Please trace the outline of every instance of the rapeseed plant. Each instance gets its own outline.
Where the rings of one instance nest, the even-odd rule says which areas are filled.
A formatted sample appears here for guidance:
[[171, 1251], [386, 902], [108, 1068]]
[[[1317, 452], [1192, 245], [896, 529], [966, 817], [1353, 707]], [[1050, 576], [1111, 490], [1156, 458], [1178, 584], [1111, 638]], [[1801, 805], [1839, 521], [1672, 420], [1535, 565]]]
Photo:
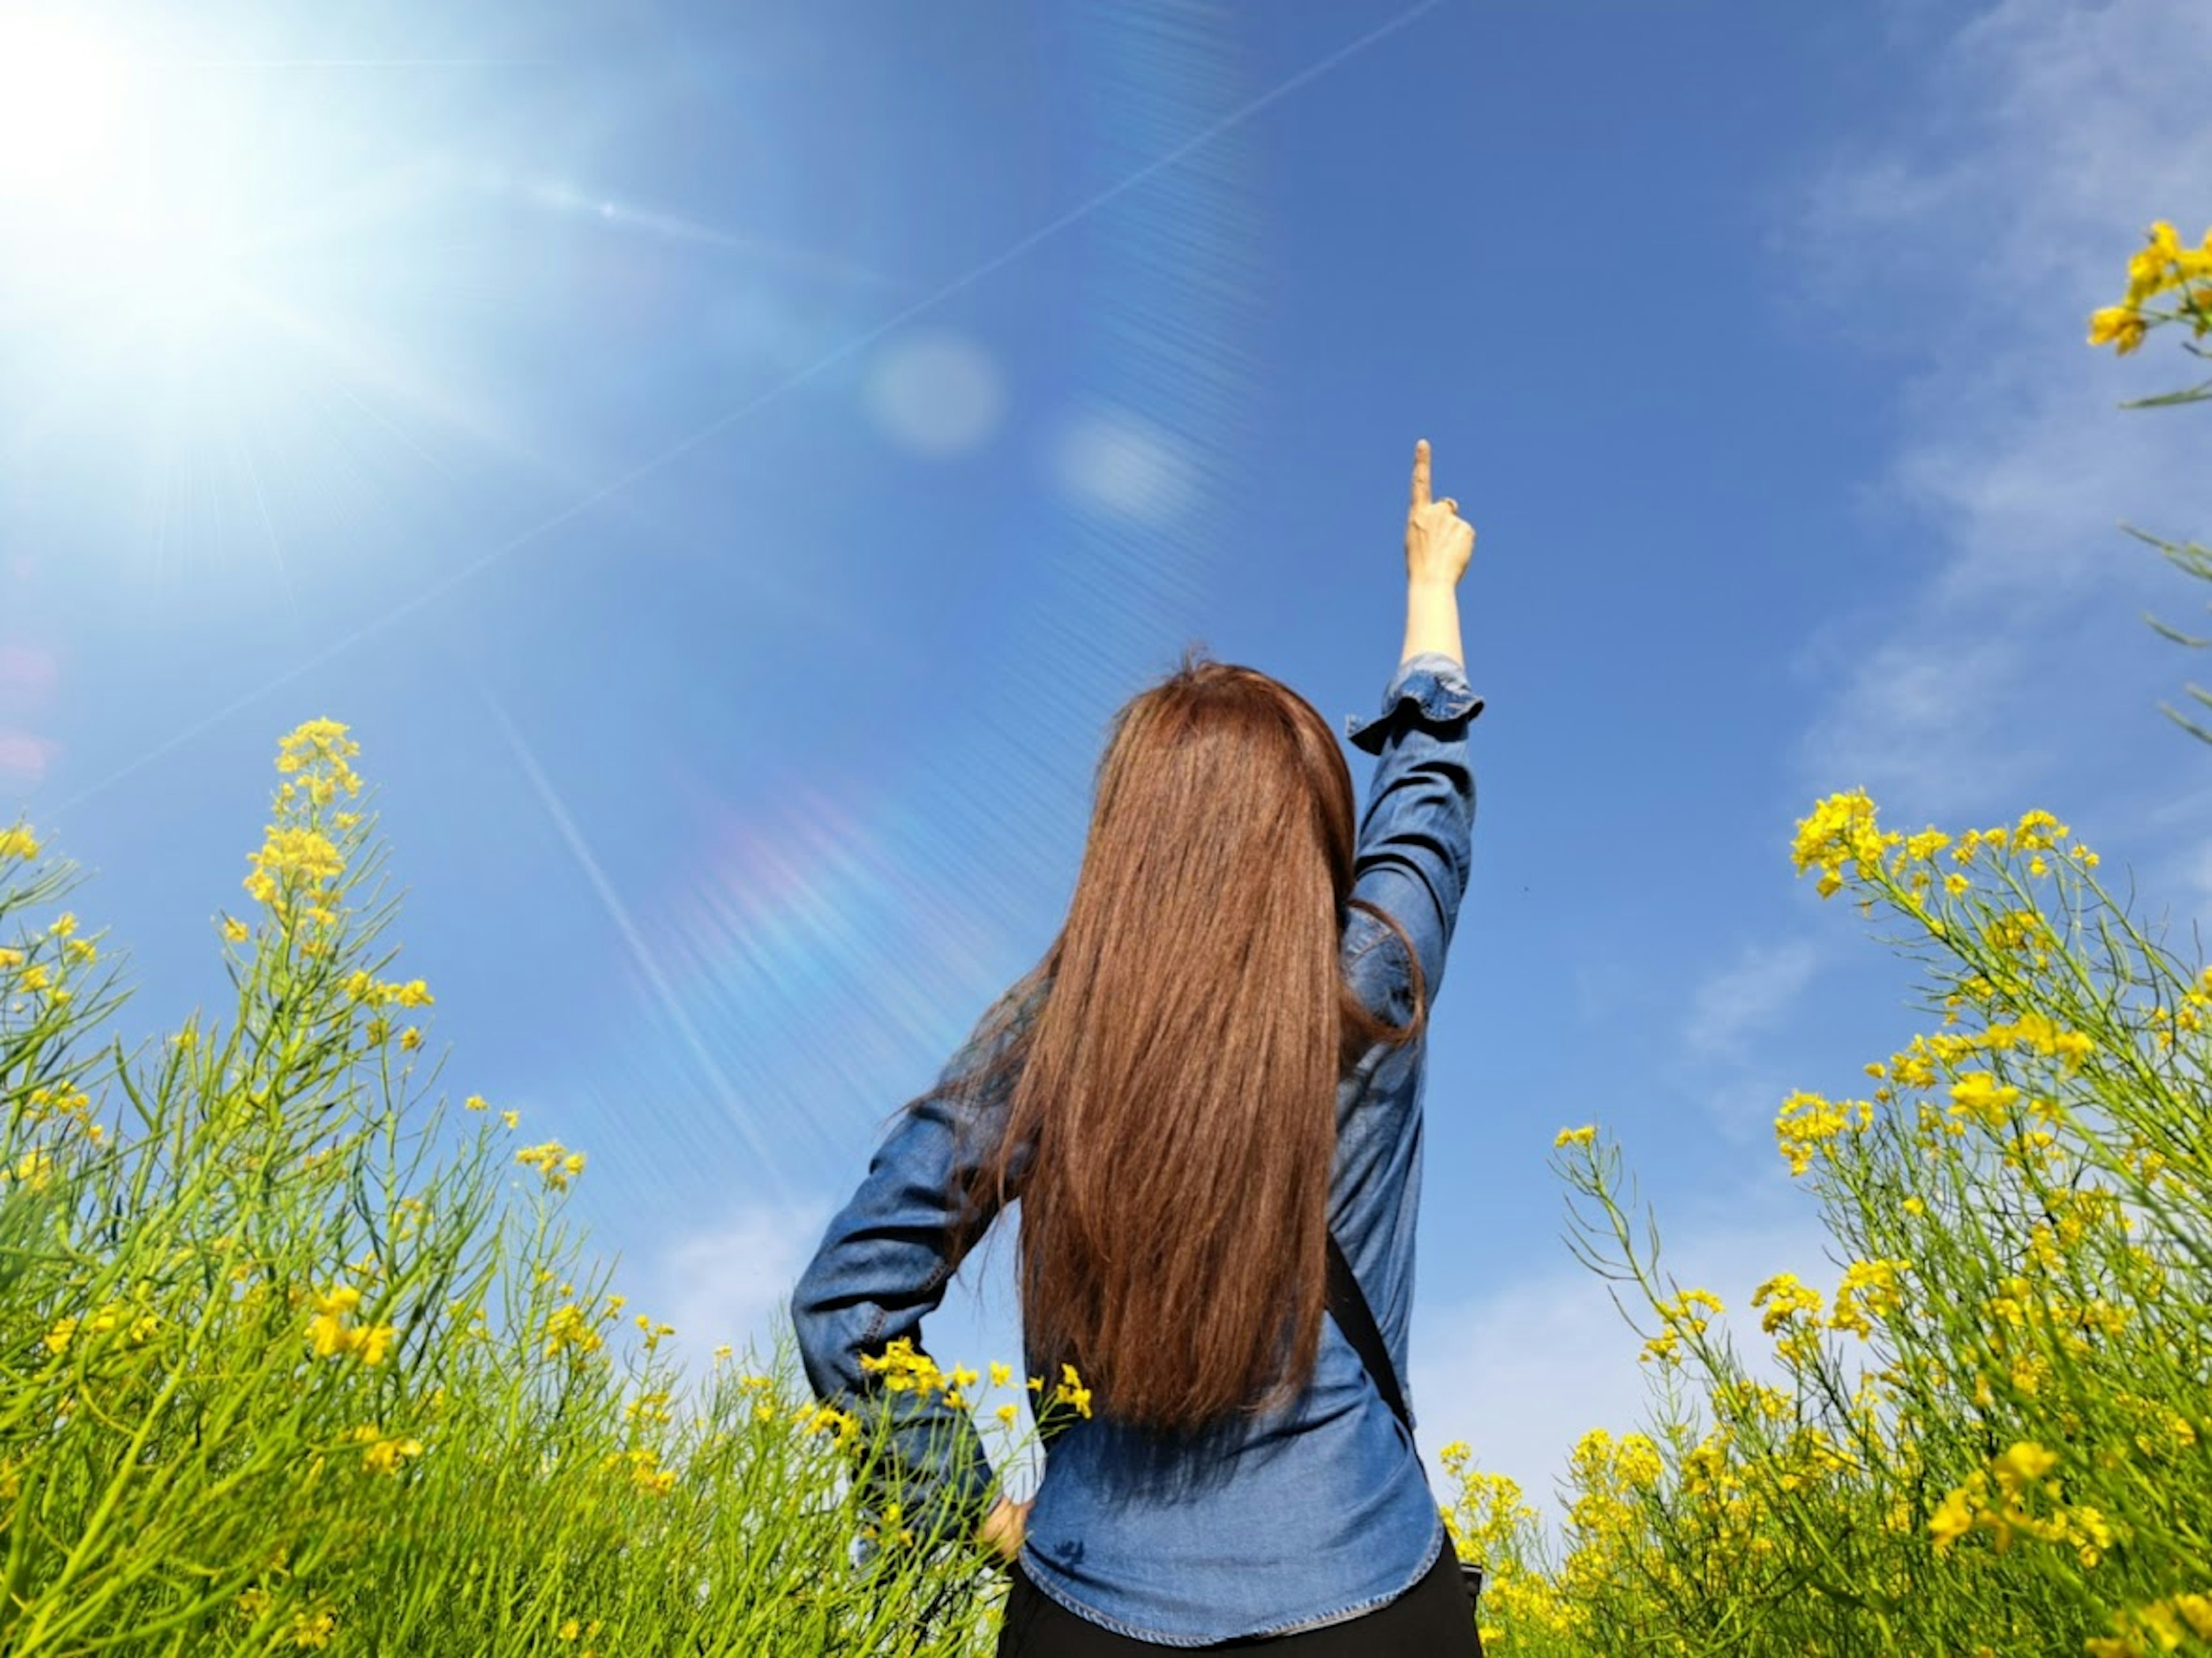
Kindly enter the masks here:
[[[314, 720], [282, 740], [271, 816], [242, 883], [250, 907], [215, 924], [237, 1001], [227, 1024], [191, 1018], [136, 1055], [87, 1039], [122, 999], [100, 942], [70, 913], [35, 926], [75, 883], [23, 823], [0, 832], [0, 1648], [17, 1658], [88, 1653], [593, 1654], [667, 1651], [957, 1654], [986, 1642], [1002, 1582], [969, 1540], [938, 1534], [868, 1495], [882, 1470], [863, 1414], [816, 1403], [784, 1339], [765, 1367], [715, 1362], [704, 1382], [684, 1386], [671, 1326], [626, 1309], [561, 1216], [587, 1157], [555, 1140], [511, 1149], [520, 1113], [471, 1094], [453, 1118], [420, 1057], [432, 990], [375, 945], [393, 910], [368, 890], [381, 865], [346, 727]], [[981, 1378], [908, 1351], [900, 1379], [965, 1403]], [[1072, 1373], [1041, 1411], [1089, 1406]], [[860, 1539], [876, 1546], [865, 1570], [852, 1564]], [[1015, 1412], [994, 1413], [1011, 1448]]]

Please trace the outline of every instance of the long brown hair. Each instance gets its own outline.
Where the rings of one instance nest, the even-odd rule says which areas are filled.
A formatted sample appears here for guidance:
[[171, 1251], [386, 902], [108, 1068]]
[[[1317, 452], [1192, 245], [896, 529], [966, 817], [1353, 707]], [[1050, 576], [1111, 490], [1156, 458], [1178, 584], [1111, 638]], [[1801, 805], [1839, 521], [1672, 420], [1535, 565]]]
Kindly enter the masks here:
[[[1005, 1043], [957, 1086], [982, 1088], [1019, 1066], [995, 1143], [954, 1177], [969, 1215], [1020, 1199], [1018, 1272], [1024, 1332], [1031, 1349], [1074, 1363], [1099, 1412], [1153, 1431], [1193, 1433], [1285, 1403], [1311, 1375], [1325, 1304], [1327, 1204], [1340, 1079], [1375, 1042], [1404, 1045], [1425, 1026], [1425, 993], [1417, 957], [1395, 918], [1360, 902], [1397, 935], [1411, 966], [1413, 1004], [1407, 1023], [1395, 1026], [1365, 1008], [1340, 973], [1340, 937], [1350, 910], [1357, 828], [1352, 779], [1332, 727], [1304, 698], [1264, 672], [1209, 660], [1194, 643], [1176, 670], [1116, 712], [1098, 768], [1088, 842], [1065, 926], [1043, 958], [993, 1012]], [[955, 1228], [955, 1262], [975, 1240], [975, 1229]]]

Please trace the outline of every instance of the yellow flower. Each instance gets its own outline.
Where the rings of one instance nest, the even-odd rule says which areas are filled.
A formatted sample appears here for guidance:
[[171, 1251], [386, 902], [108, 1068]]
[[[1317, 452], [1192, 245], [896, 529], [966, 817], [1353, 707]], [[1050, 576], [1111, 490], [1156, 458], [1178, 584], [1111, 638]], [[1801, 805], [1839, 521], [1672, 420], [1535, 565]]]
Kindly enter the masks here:
[[1010, 1428], [1014, 1425], [1018, 1413], [1018, 1406], [1010, 1402], [997, 1408], [995, 1414], [1001, 1422]]
[[1884, 1316], [1895, 1307], [1897, 1279], [1901, 1273], [1910, 1270], [1911, 1262], [1902, 1260], [1856, 1260], [1849, 1266], [1837, 1294], [1829, 1327], [1854, 1333], [1863, 1339], [1870, 1337], [1872, 1320]]
[[989, 1366], [990, 1382], [994, 1386], [1002, 1386], [1010, 1383], [1012, 1372], [1010, 1365], [1001, 1362], [993, 1362]]
[[318, 1313], [310, 1321], [307, 1333], [318, 1357], [336, 1357], [349, 1350], [352, 1344], [345, 1317], [360, 1303], [361, 1291], [350, 1285], [339, 1285], [327, 1294], [317, 1294], [314, 1297]]
[[1862, 790], [1833, 794], [1819, 803], [1808, 817], [1799, 822], [1792, 853], [1798, 873], [1816, 865], [1823, 872], [1817, 889], [1824, 898], [1841, 886], [1843, 864], [1851, 862], [1862, 879], [1871, 879], [1880, 872], [1882, 853], [1904, 837], [1878, 830], [1875, 805]]
[[1823, 1300], [1818, 1291], [1801, 1283], [1795, 1275], [1785, 1272], [1766, 1280], [1753, 1291], [1750, 1303], [1755, 1308], [1766, 1308], [1762, 1321], [1762, 1330], [1771, 1334], [1790, 1321], [1799, 1312], [1820, 1313]]
[[40, 844], [27, 827], [19, 824], [4, 829], [0, 829], [0, 859], [14, 859], [27, 861], [37, 858], [41, 851]]
[[1961, 1076], [1951, 1090], [1952, 1102], [1948, 1114], [1957, 1118], [1969, 1118], [1991, 1127], [2002, 1127], [2007, 1111], [2021, 1099], [2021, 1090], [2014, 1086], [1998, 1084], [1990, 1073], [1972, 1072]]
[[1087, 1419], [1092, 1415], [1091, 1389], [1083, 1386], [1073, 1364], [1062, 1363], [1063, 1381], [1054, 1391], [1054, 1402], [1073, 1404], [1081, 1417]]
[[1587, 1125], [1577, 1128], [1563, 1129], [1555, 1136], [1554, 1145], [1555, 1149], [1572, 1145], [1589, 1145], [1594, 1141], [1595, 1132], [1595, 1125]]
[[473, 1111], [483, 1111], [488, 1108], [488, 1102], [481, 1095], [472, 1095], [466, 1097], [465, 1103], [465, 1108]]
[[573, 1151], [558, 1141], [546, 1141], [544, 1145], [526, 1145], [515, 1153], [515, 1162], [538, 1171], [549, 1187], [560, 1193], [568, 1189], [568, 1181], [584, 1171], [584, 1153]]
[[1845, 1103], [1833, 1103], [1817, 1094], [1800, 1090], [1787, 1096], [1774, 1122], [1778, 1148], [1790, 1163], [1793, 1177], [1806, 1174], [1814, 1153], [1850, 1125]]
[[2130, 305], [2106, 307], [2092, 313], [2087, 343], [2094, 347], [2113, 345], [2117, 355], [2129, 355], [2139, 348], [2145, 337], [2148, 326], [2141, 313]]
[[243, 942], [251, 936], [251, 930], [244, 922], [225, 915], [222, 927], [222, 936], [227, 941], [234, 943]]
[[363, 1363], [371, 1367], [380, 1366], [398, 1333], [395, 1326], [388, 1324], [365, 1327], [355, 1333], [355, 1347]]
[[2056, 1454], [2033, 1442], [2017, 1442], [1991, 1461], [1991, 1470], [2002, 1487], [2009, 1494], [2016, 1495], [2029, 1484], [2042, 1478], [2056, 1467], [2059, 1460]]
[[599, 1351], [604, 1344], [592, 1320], [576, 1305], [570, 1303], [555, 1310], [547, 1319], [545, 1355], [550, 1358], [572, 1347], [583, 1355]]
[[422, 1447], [418, 1439], [397, 1436], [386, 1436], [376, 1426], [365, 1424], [353, 1429], [348, 1438], [363, 1446], [362, 1466], [367, 1472], [396, 1477], [405, 1459], [421, 1455]]
[[1939, 1553], [1972, 1527], [1974, 1518], [1971, 1493], [1961, 1487], [1948, 1493], [1927, 1524]]
[[510, 1109], [501, 1112], [502, 1124], [510, 1130], [516, 1128], [519, 1125], [520, 1114], [518, 1111]]

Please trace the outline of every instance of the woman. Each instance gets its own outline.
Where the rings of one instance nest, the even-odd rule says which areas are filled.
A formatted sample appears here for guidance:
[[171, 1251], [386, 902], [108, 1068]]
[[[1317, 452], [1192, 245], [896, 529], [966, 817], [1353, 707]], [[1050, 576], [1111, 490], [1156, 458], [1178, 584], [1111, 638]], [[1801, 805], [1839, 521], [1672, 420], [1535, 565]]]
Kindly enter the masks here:
[[[1066, 926], [1043, 959], [987, 1016], [929, 1092], [908, 1105], [793, 1294], [792, 1314], [811, 1384], [824, 1401], [889, 1412], [880, 1449], [907, 1526], [960, 1525], [1012, 1565], [999, 1654], [1077, 1658], [1200, 1646], [1302, 1658], [1479, 1654], [1468, 1600], [1412, 1436], [1327, 1309], [1326, 1259], [1332, 1232], [1382, 1332], [1395, 1378], [1404, 1375], [1422, 1149], [1424, 1033], [1466, 884], [1474, 801], [1466, 731], [1482, 705], [1464, 678], [1456, 592], [1475, 535], [1450, 499], [1431, 501], [1427, 443], [1417, 446], [1407, 535], [1406, 645], [1376, 720], [1347, 722], [1349, 740], [1379, 761], [1356, 835], [1351, 777], [1334, 732], [1303, 698], [1255, 670], [1186, 658], [1180, 670], [1119, 711], [1100, 767], [1087, 847]], [[886, 1390], [880, 1361], [893, 1341], [912, 1341], [967, 1252], [1017, 1198], [1024, 1350], [1031, 1376], [1059, 1380], [1068, 1363], [1088, 1391], [1089, 1417], [1047, 1429], [1045, 1476], [1028, 1503], [1002, 1497], [965, 1406], [920, 1389]]]

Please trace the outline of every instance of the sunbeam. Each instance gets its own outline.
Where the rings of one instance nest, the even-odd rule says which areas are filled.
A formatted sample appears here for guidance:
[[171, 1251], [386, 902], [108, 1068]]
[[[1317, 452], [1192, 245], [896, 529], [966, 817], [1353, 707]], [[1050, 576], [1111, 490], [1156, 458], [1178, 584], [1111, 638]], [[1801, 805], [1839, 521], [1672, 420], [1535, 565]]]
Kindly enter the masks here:
[[744, 1139], [761, 1175], [774, 1187], [779, 1201], [793, 1202], [797, 1195], [775, 1152], [770, 1137], [753, 1121], [738, 1092], [686, 1011], [651, 948], [526, 743], [489, 687], [479, 683], [479, 695], [549, 817], [620, 934], [633, 961], [710, 1088], [716, 1103]]

